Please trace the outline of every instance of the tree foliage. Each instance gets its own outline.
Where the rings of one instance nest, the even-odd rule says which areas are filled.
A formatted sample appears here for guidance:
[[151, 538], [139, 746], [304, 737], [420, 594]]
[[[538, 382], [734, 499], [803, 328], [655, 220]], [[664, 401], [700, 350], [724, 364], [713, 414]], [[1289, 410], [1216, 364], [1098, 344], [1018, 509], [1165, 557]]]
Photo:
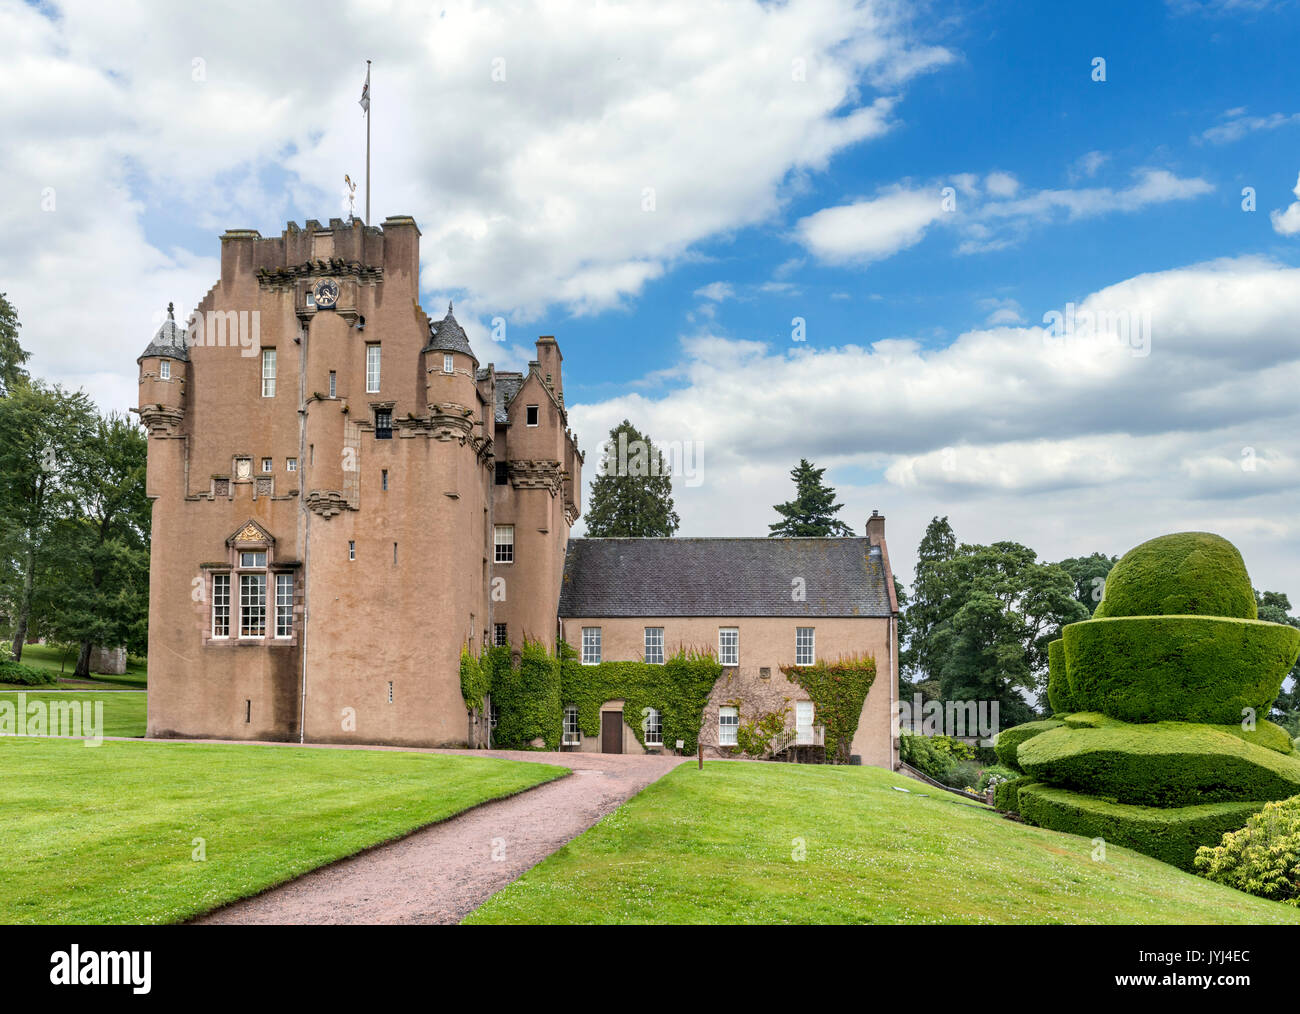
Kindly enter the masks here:
[[770, 525], [769, 537], [815, 537], [850, 536], [854, 534], [851, 528], [835, 516], [844, 505], [835, 501], [836, 491], [822, 480], [826, 468], [819, 469], [804, 458], [789, 474], [797, 486], [794, 500], [773, 506], [783, 519]]
[[626, 419], [611, 430], [604, 451], [601, 470], [592, 484], [586, 515], [586, 534], [592, 537], [669, 537], [681, 526], [672, 497], [670, 464], [648, 436], [643, 434]]
[[1065, 624], [1088, 618], [1088, 610], [1075, 596], [1076, 585], [1070, 574], [1059, 566], [1039, 561], [1034, 551], [1013, 541], [982, 545], [958, 544], [947, 518], [933, 518], [921, 542], [911, 602], [906, 613], [908, 644], [900, 659], [916, 685], [937, 685], [939, 699], [947, 701], [998, 700], [1001, 726], [1017, 725], [1034, 717], [1027, 695], [1044, 693], [1047, 674], [1047, 646]]
[[30, 353], [23, 349], [19, 341], [18, 333], [21, 326], [15, 309], [4, 293], [0, 293], [0, 396], [6, 396], [16, 388], [27, 382], [29, 378], [27, 372], [23, 367], [30, 357]]

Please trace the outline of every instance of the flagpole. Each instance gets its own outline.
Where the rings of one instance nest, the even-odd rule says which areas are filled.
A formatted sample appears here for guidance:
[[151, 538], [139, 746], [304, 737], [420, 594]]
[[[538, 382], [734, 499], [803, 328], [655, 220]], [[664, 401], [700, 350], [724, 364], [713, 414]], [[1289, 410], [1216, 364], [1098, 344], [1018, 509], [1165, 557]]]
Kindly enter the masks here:
[[[368, 97], [366, 113], [367, 125], [366, 175], [366, 208], [365, 221], [368, 227], [371, 223], [370, 210], [370, 152], [371, 130], [371, 117]], [[369, 85], [371, 60], [367, 60], [367, 90]]]

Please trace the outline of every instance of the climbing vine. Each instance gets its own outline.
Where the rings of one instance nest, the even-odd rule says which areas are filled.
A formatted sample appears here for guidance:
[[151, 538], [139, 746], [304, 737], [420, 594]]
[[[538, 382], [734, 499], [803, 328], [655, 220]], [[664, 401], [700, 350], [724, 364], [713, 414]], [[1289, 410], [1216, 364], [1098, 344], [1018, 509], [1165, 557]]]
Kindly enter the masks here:
[[[741, 722], [737, 727], [737, 745], [730, 750], [734, 754], [743, 754], [750, 757], [762, 757], [772, 750], [775, 738], [784, 731], [790, 710], [788, 704], [779, 711], [766, 712], [753, 722]], [[743, 702], [735, 702], [738, 708]]]
[[463, 647], [460, 660], [460, 681], [462, 694], [467, 710], [472, 712], [482, 707], [484, 697], [491, 692], [491, 674], [470, 652], [467, 647]]
[[577, 706], [579, 726], [584, 735], [599, 736], [601, 705], [612, 700], [623, 700], [625, 719], [644, 748], [646, 717], [650, 708], [659, 710], [664, 748], [672, 749], [680, 738], [685, 753], [693, 753], [696, 748], [705, 705], [722, 670], [713, 653], [683, 650], [658, 665], [637, 661], [615, 661], [583, 666], [575, 649], [560, 641], [559, 652], [561, 663], [561, 704]]
[[818, 721], [825, 729], [825, 748], [827, 761], [846, 764], [867, 695], [876, 677], [876, 663], [871, 656], [848, 655], [832, 661], [821, 660], [810, 666], [783, 665], [779, 667], [787, 679], [803, 688], [814, 703]]
[[489, 672], [493, 707], [498, 708], [499, 722], [493, 733], [493, 745], [503, 749], [535, 749], [539, 740], [547, 750], [559, 749], [562, 729], [562, 708], [560, 700], [560, 659], [549, 652], [544, 644], [526, 639], [519, 653], [519, 664], [514, 668], [509, 647], [493, 647], [484, 651], [484, 663]]

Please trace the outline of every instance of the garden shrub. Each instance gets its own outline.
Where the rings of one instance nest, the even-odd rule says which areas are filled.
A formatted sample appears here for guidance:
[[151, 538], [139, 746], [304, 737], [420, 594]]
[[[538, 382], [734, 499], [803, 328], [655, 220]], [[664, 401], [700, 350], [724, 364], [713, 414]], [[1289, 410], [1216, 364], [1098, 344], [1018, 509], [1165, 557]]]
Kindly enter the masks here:
[[1020, 744], [1016, 760], [1027, 773], [1053, 786], [1090, 792], [1128, 804], [1161, 807], [1182, 807], [1198, 803], [1282, 799], [1300, 792], [1300, 759], [1278, 753], [1211, 727], [1187, 723], [1160, 723], [1145, 725], [1114, 725], [1096, 729], [1059, 728]]
[[943, 736], [929, 736], [904, 732], [900, 738], [900, 759], [943, 784], [961, 788], [965, 786], [955, 785], [958, 764], [975, 762], [975, 748], [959, 739]]
[[1225, 833], [1219, 845], [1200, 847], [1194, 858], [1195, 872], [1208, 879], [1245, 892], [1294, 906], [1300, 906], [1300, 795], [1281, 801], [1268, 803], [1258, 812], [1250, 816], [1243, 829]]
[[1021, 776], [999, 783], [994, 789], [994, 807], [999, 810], [1019, 814], [1018, 794], [1020, 787], [1034, 783], [1036, 779], [1026, 775]]
[[1030, 738], [1053, 729], [1061, 727], [1062, 721], [1055, 719], [1047, 719], [1026, 723], [1000, 732], [996, 738], [995, 747], [1000, 763], [1006, 767], [1018, 772], [1022, 770], [1017, 761], [1017, 749], [1019, 745]]
[[946, 778], [941, 780], [950, 787], [972, 792], [977, 792], [976, 783], [980, 780], [982, 768], [972, 760], [970, 761], [957, 761], [949, 770]]
[[1220, 536], [1203, 532], [1183, 532], [1158, 537], [1133, 548], [1117, 562], [1106, 577], [1103, 597], [1094, 614], [1094, 618], [1174, 615], [1193, 615], [1257, 619], [1257, 603], [1244, 562], [1236, 547]]
[[33, 687], [55, 685], [58, 681], [58, 675], [49, 670], [28, 666], [10, 660], [0, 661], [0, 683], [14, 684]]
[[1197, 616], [1149, 616], [1084, 621], [1064, 627], [1065, 654], [1072, 699], [1081, 709], [1098, 711], [1130, 723], [1175, 720], [1221, 724], [1240, 722], [1245, 708], [1266, 715], [1300, 650], [1300, 629], [1261, 621]]
[[1000, 783], [1021, 777], [1020, 773], [1012, 769], [995, 765], [982, 768], [975, 786], [977, 791], [983, 792], [991, 786], [995, 787]]
[[1049, 666], [1049, 674], [1047, 692], [1049, 703], [1054, 714], [1059, 715], [1074, 711], [1075, 707], [1067, 679], [1065, 654], [1063, 637], [1049, 642], [1048, 646]]
[[1021, 817], [1040, 826], [1089, 838], [1103, 838], [1107, 844], [1125, 846], [1190, 872], [1198, 847], [1218, 842], [1224, 833], [1241, 827], [1249, 817], [1265, 805], [1264, 801], [1221, 802], [1165, 809], [1116, 803], [1039, 783], [1032, 783], [1017, 788], [1017, 803]]

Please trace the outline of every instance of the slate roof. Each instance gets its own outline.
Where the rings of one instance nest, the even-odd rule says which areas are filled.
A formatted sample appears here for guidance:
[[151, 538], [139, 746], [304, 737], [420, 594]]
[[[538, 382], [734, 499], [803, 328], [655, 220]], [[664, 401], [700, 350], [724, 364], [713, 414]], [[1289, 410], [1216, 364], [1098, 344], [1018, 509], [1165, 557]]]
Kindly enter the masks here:
[[174, 317], [174, 305], [169, 303], [167, 320], [162, 324], [147, 347], [138, 360], [148, 357], [163, 357], [176, 359], [185, 362], [189, 362], [188, 347], [186, 341], [186, 329], [176, 324]]
[[430, 338], [423, 351], [436, 351], [459, 352], [469, 355], [477, 361], [464, 330], [455, 319], [450, 302], [447, 313], [441, 321], [430, 324]]
[[522, 374], [510, 372], [497, 372], [496, 377], [496, 394], [494, 411], [495, 421], [503, 424], [508, 423], [508, 406], [523, 386], [524, 378]]
[[[604, 539], [576, 538], [568, 542], [559, 607], [559, 616], [592, 618], [686, 616], [888, 617], [890, 613], [887, 576], [880, 551], [865, 538], [696, 538]], [[806, 598], [797, 602], [792, 594], [794, 578], [803, 578]]]

